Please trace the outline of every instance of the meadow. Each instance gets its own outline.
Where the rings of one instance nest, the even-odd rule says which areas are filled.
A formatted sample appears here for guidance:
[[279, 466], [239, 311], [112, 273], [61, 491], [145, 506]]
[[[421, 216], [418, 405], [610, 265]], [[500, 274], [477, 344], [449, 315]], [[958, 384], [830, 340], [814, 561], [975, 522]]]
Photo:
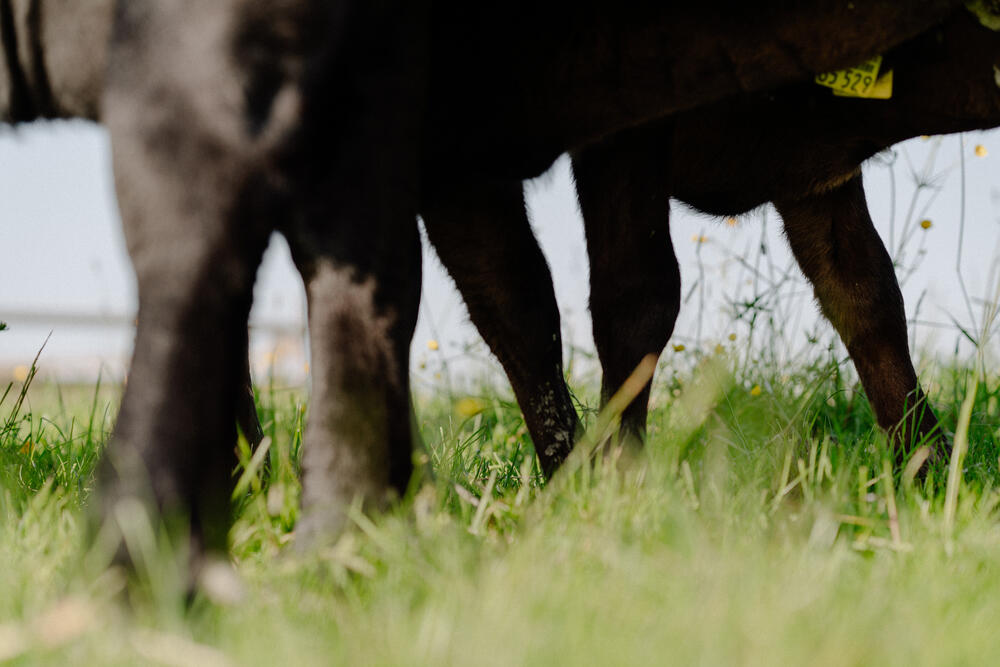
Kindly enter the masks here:
[[692, 358], [685, 371], [663, 372], [655, 386], [648, 446], [637, 453], [603, 438], [615, 416], [595, 413], [596, 398], [578, 386], [594, 463], [578, 458], [543, 486], [517, 407], [501, 389], [486, 387], [474, 394], [428, 393], [418, 406], [425, 450], [417, 455], [424, 471], [405, 500], [389, 513], [371, 517], [355, 512], [351, 529], [334, 544], [310, 550], [295, 548], [299, 448], [306, 409], [303, 392], [265, 385], [258, 396], [268, 439], [257, 457], [244, 446], [234, 458], [233, 560], [240, 577], [188, 600], [178, 572], [184, 545], [168, 544], [140, 513], [125, 522], [127, 548], [139, 567], [131, 577], [110, 565], [110, 555], [87, 539], [86, 508], [96, 458], [109, 436], [120, 387], [13, 383], [0, 405], [0, 658], [13, 664], [192, 665], [355, 664], [839, 664], [987, 664], [995, 654], [995, 623], [1000, 617], [1000, 489], [995, 488], [1000, 460], [1000, 378], [957, 365], [923, 372], [942, 422], [969, 451], [957, 467], [939, 461], [923, 480], [891, 467], [886, 442], [835, 347], [800, 367], [737, 369], [735, 343]]

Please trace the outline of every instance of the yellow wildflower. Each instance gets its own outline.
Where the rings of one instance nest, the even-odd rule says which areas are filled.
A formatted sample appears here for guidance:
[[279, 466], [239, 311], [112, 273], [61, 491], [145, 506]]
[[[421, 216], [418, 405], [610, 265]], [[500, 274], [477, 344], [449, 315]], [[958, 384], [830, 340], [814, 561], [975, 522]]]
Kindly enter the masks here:
[[681, 344], [675, 344], [677, 345], [673, 345], [673, 350], [676, 352], [682, 352], [686, 349], [685, 345]]
[[925, 219], [921, 221], [920, 225], [922, 229], [926, 230], [930, 229], [933, 225], [933, 224], [930, 219]]
[[463, 417], [468, 418], [472, 417], [484, 411], [487, 405], [482, 400], [471, 397], [466, 397], [459, 400], [455, 403], [455, 409], [456, 413]]
[[750, 395], [754, 397], [759, 397], [762, 393], [762, 389], [759, 384], [755, 384], [750, 391]]
[[431, 339], [427, 341], [427, 348], [431, 351], [435, 351], [439, 350], [439, 344], [435, 339]]
[[977, 157], [983, 158], [988, 155], [988, 151], [984, 145], [980, 144], [975, 146], [974, 152]]

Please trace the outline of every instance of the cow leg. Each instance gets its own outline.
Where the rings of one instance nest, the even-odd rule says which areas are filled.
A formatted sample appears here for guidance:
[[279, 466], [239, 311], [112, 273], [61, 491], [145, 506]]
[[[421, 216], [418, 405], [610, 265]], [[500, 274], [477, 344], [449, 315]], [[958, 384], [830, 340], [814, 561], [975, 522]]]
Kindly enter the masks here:
[[[296, 26], [315, 24], [297, 15], [279, 21], [277, 14], [293, 11], [288, 5], [221, 0], [205, 3], [131, 0], [118, 4], [103, 107], [112, 142], [117, 191], [127, 245], [137, 277], [139, 302], [138, 327], [129, 378], [113, 438], [99, 474], [99, 494], [105, 515], [120, 520], [141, 504], [189, 536], [195, 570], [207, 552], [223, 552], [227, 546], [238, 399], [247, 373], [248, 317], [256, 271], [272, 229], [287, 206], [286, 184], [279, 173], [279, 160], [298, 120], [301, 62], [315, 47]], [[278, 31], [280, 39], [269, 39], [270, 30]]]
[[[248, 212], [246, 191], [253, 179], [231, 155], [217, 152], [210, 138], [193, 136], [199, 127], [180, 93], [169, 112], [149, 106], [163, 103], [116, 90], [107, 98], [108, 122], [113, 136], [116, 182], [127, 243], [137, 277], [139, 301], [138, 326], [128, 382], [114, 434], [99, 477], [105, 515], [117, 516], [125, 501], [135, 499], [156, 510], [169, 522], [189, 520], [192, 553], [196, 559], [205, 552], [224, 551], [227, 545], [233, 448], [236, 437], [237, 401], [245, 377], [248, 317], [256, 271], [271, 229]], [[161, 132], [175, 138], [168, 146], [149, 135]]]
[[305, 129], [296, 144], [294, 194], [298, 210], [285, 232], [307, 290], [311, 357], [311, 387], [309, 416], [303, 443], [303, 513], [297, 531], [302, 545], [334, 537], [344, 526], [350, 506], [356, 502], [372, 510], [405, 493], [412, 478], [414, 437], [409, 382], [409, 351], [418, 313], [421, 275], [420, 237], [417, 222], [418, 162], [424, 86], [423, 2], [351, 2], [350, 26], [336, 52], [331, 74], [302, 108]]
[[822, 312], [834, 326], [848, 350], [881, 427], [888, 430], [899, 447], [898, 458], [902, 461], [908, 446], [932, 437], [934, 446], [943, 446], [939, 425], [920, 387], [910, 358], [903, 301], [891, 260], [870, 218], [861, 177], [857, 176], [845, 184], [826, 193], [774, 202], [784, 221], [785, 233], [802, 271], [812, 284]]
[[518, 181], [456, 186], [444, 196], [430, 196], [422, 214], [428, 236], [463, 297], [473, 322], [505, 370], [521, 408], [544, 474], [550, 477], [571, 451], [579, 423], [563, 374], [560, 320], [549, 268], [532, 232], [525, 209], [522, 184]]
[[[670, 125], [652, 130], [626, 132], [574, 154], [573, 167], [580, 204], [585, 224], [591, 283], [590, 305], [595, 343], [603, 369], [602, 403], [606, 403], [648, 354], [661, 354], [673, 330], [680, 306], [680, 274], [669, 232], [669, 205]], [[621, 428], [624, 438], [639, 441], [644, 439], [649, 393], [648, 384], [622, 414]]]
[[[411, 214], [407, 224], [385, 225], [361, 213], [350, 225], [318, 226], [314, 234], [301, 234], [293, 244], [296, 261], [306, 283], [308, 301], [311, 360], [310, 412], [303, 445], [303, 518], [296, 532], [307, 542], [332, 536], [342, 529], [348, 508], [354, 500], [376, 509], [406, 492], [412, 475], [413, 439], [409, 379], [409, 349], [417, 317], [420, 283], [420, 245], [415, 215]], [[303, 235], [310, 239], [306, 250], [301, 243]], [[381, 244], [387, 234], [392, 243]], [[345, 220], [340, 209], [336, 219]]]

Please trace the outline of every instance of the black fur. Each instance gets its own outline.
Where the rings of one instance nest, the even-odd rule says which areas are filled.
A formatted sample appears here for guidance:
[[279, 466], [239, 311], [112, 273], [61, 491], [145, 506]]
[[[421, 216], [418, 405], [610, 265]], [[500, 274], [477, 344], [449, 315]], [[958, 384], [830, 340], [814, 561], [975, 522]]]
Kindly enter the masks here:
[[[839, 98], [811, 82], [736, 98], [678, 115], [658, 124], [624, 132], [575, 153], [573, 165], [585, 224], [591, 267], [591, 307], [595, 341], [605, 374], [601, 393], [606, 401], [647, 353], [660, 354], [673, 329], [679, 305], [680, 278], [669, 236], [669, 196], [716, 215], [736, 215], [773, 200], [784, 220], [786, 235], [803, 272], [813, 285], [821, 309], [841, 335], [857, 367], [880, 424], [895, 435], [901, 459], [914, 443], [926, 442], [944, 455], [945, 440], [918, 384], [909, 354], [903, 306], [892, 263], [871, 223], [859, 175], [859, 163], [890, 145], [913, 136], [990, 128], [1000, 125], [1000, 90], [994, 80], [993, 67], [1000, 64], [1000, 34], [987, 31], [965, 12], [887, 54], [884, 67], [894, 69], [894, 95], [888, 101]], [[523, 312], [534, 312], [535, 328], [507, 328], [503, 348], [496, 353], [507, 368], [505, 349], [541, 349], [560, 331], [555, 306], [538, 314], [537, 293], [527, 289], [511, 297], [480, 300], [487, 309], [470, 307], [470, 314], [488, 342], [496, 338], [497, 325]], [[525, 233], [511, 231], [482, 248], [470, 241], [459, 246], [431, 235], [436, 247], [449, 246], [442, 258], [461, 290], [464, 283], [503, 285], [511, 280], [504, 271], [469, 276], [464, 266], [490, 267], [485, 255], [532, 257], [538, 250], [522, 218], [509, 215], [508, 225], [521, 227]], [[531, 378], [507, 371], [527, 415], [531, 410], [531, 397], [549, 393], [549, 376], [540, 372]], [[625, 435], [640, 438], [645, 426], [647, 396], [643, 395], [622, 415]], [[462, 222], [434, 220], [425, 214], [428, 230]], [[483, 205], [498, 211], [505, 203], [484, 201]], [[448, 260], [462, 256], [464, 265]], [[565, 398], [561, 410], [573, 405]]]

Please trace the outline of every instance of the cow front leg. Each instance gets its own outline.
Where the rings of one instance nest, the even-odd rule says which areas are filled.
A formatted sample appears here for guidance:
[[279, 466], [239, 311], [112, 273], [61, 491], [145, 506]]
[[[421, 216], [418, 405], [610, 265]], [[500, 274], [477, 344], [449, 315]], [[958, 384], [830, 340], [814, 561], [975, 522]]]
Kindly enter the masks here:
[[[221, 248], [203, 239], [189, 239], [183, 245], [187, 257], [181, 262], [168, 241], [155, 234], [144, 236], [144, 242], [161, 242], [159, 250], [143, 253], [141, 262], [134, 253], [140, 300], [136, 340], [126, 388], [114, 434], [99, 475], [105, 515], [116, 517], [121, 501], [137, 499], [170, 522], [189, 520], [192, 554], [197, 558], [207, 552], [222, 552], [226, 550], [237, 413], [236, 399], [242, 387], [247, 337], [246, 328], [255, 270], [263, 247]], [[129, 179], [121, 178], [119, 188]]]
[[543, 473], [549, 478], [570, 452], [580, 424], [563, 375], [560, 317], [548, 266], [532, 232], [525, 209], [522, 184], [518, 181], [458, 185], [429, 197], [423, 215], [427, 235], [463, 297], [473, 323], [503, 367], [511, 383], [533, 441]]
[[[230, 182], [236, 166], [213, 164], [209, 156], [189, 170], [158, 169], [164, 156], [115, 111], [109, 113], [115, 140], [116, 180], [125, 232], [138, 283], [139, 309], [136, 339], [127, 385], [113, 438], [101, 472], [101, 489], [106, 513], [114, 517], [123, 500], [138, 499], [169, 520], [189, 520], [193, 555], [226, 550], [238, 396], [245, 380], [248, 317], [254, 278], [269, 232], [249, 216], [241, 216], [235, 203], [242, 198], [242, 186]], [[117, 109], [117, 100], [108, 107]]]
[[277, 136], [284, 136], [290, 114], [273, 115], [251, 103], [245, 84], [259, 77], [260, 64], [233, 57], [233, 31], [240, 4], [230, 0], [198, 4], [131, 0], [118, 6], [103, 114], [110, 132], [117, 191], [127, 246], [136, 273], [139, 302], [137, 335], [127, 384], [114, 434], [99, 472], [98, 496], [106, 518], [122, 520], [139, 507], [163, 520], [190, 543], [195, 571], [209, 552], [226, 551], [238, 402], [247, 369], [247, 324], [256, 270], [280, 210], [271, 163]]
[[843, 185], [825, 193], [774, 202], [784, 221], [785, 234], [802, 271], [812, 284], [822, 312], [836, 329], [850, 354], [881, 427], [889, 432], [898, 449], [897, 458], [901, 463], [911, 447], [921, 443], [933, 445], [937, 453], [943, 453], [945, 444], [937, 421], [920, 386], [910, 357], [903, 301], [892, 262], [871, 220], [860, 175]]
[[[673, 331], [680, 305], [680, 274], [669, 232], [669, 206], [670, 124], [658, 128], [625, 132], [573, 155], [573, 169], [586, 231], [587, 250], [590, 261], [590, 306], [595, 344], [603, 368], [602, 404], [607, 402], [648, 354], [659, 356]], [[648, 384], [622, 414], [621, 427], [623, 438], [640, 441], [644, 438], [650, 388]]]

